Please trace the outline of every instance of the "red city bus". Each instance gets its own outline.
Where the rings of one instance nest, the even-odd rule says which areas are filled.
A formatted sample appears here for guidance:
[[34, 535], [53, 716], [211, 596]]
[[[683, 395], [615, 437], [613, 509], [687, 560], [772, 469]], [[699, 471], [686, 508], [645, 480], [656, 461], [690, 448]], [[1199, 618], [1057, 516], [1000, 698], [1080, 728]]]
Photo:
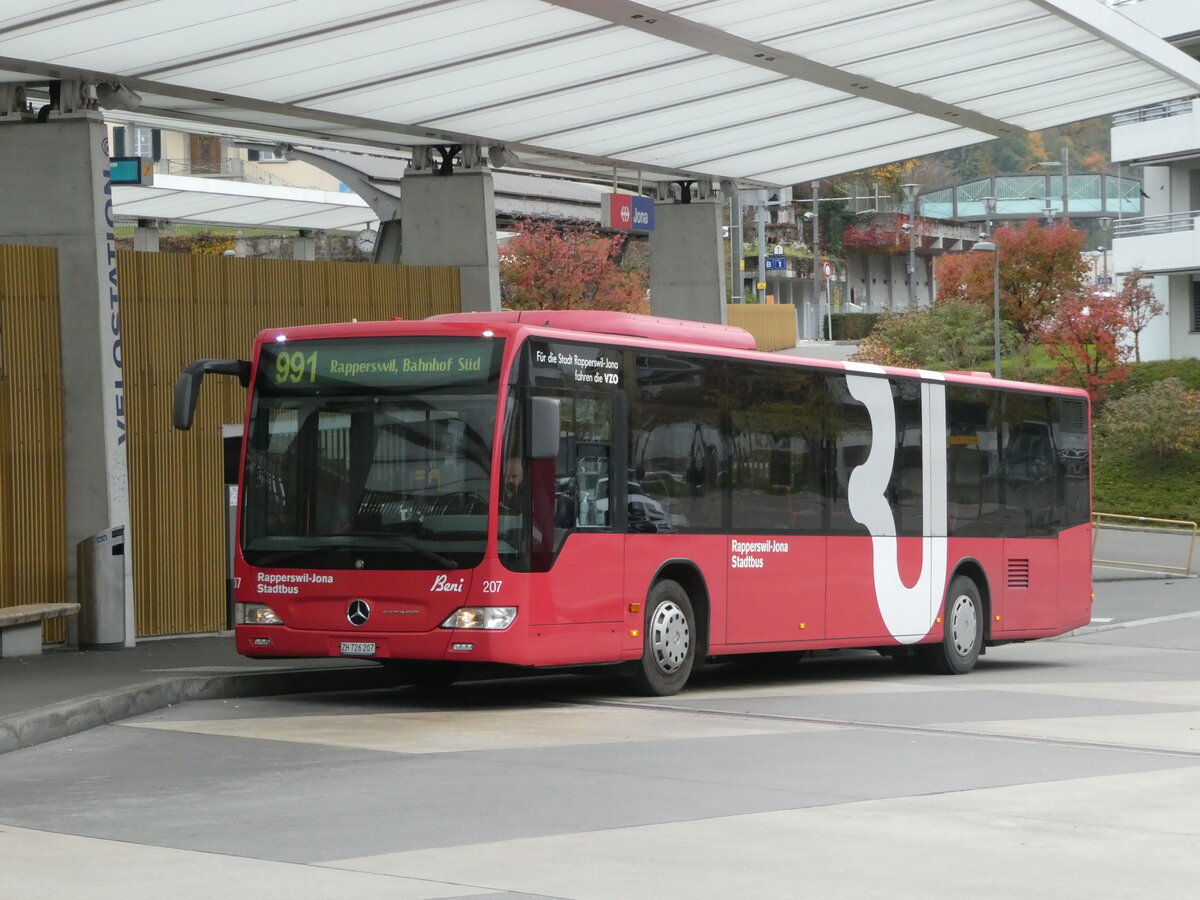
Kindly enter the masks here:
[[868, 648], [943, 673], [966, 673], [987, 647], [1064, 633], [1089, 623], [1091, 602], [1089, 403], [1083, 391], [996, 380], [979, 374], [914, 371], [761, 353], [742, 329], [615, 313], [554, 311], [457, 314], [426, 319], [300, 327], [260, 333], [252, 361], [202, 359], [185, 369], [176, 387], [175, 423], [189, 428], [204, 373], [234, 374], [249, 386], [235, 559], [236, 647], [248, 657], [361, 657], [386, 661], [550, 667], [626, 663], [644, 692], [663, 695], [682, 689], [697, 659], [831, 648]]

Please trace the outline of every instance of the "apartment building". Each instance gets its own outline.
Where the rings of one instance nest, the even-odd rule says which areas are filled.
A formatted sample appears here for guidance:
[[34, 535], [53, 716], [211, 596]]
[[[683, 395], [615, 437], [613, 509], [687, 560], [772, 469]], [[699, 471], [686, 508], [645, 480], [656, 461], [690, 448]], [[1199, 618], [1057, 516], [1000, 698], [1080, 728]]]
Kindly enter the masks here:
[[[1155, 294], [1167, 309], [1141, 337], [1142, 359], [1200, 357], [1200, 96], [1128, 111], [1114, 117], [1111, 135], [1112, 161], [1120, 166], [1140, 168], [1144, 194], [1144, 216], [1117, 219], [1113, 224], [1112, 256], [1119, 283], [1120, 274], [1138, 267], [1152, 277]], [[1139, 3], [1111, 2], [1125, 16], [1200, 60], [1200, 3], [1195, 0], [1144, 0]]]
[[336, 178], [304, 162], [289, 160], [268, 145], [250, 144], [210, 134], [188, 133], [164, 129], [142, 124], [121, 124], [109, 123], [111, 156], [148, 158], [154, 161], [156, 174], [230, 179], [256, 183], [335, 192], [347, 190]]

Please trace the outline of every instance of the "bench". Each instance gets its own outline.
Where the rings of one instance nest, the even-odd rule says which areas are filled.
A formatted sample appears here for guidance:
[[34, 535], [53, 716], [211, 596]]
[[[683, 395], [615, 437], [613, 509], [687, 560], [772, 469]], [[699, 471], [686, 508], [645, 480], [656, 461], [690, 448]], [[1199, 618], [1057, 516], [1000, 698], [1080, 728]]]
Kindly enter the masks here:
[[0, 608], [0, 658], [36, 655], [42, 652], [42, 622], [49, 620], [77, 615], [80, 609], [80, 603], [45, 603], [41, 604], [26, 604]]

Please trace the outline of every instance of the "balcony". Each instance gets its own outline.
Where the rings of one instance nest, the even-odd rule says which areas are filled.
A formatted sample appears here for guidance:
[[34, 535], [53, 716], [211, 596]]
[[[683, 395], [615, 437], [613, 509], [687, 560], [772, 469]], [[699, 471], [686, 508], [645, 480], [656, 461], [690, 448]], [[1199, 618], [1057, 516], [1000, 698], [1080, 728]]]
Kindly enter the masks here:
[[160, 158], [155, 166], [155, 172], [159, 174], [241, 180], [244, 176], [245, 161], [237, 157], [221, 157], [201, 160]]
[[1111, 155], [1114, 162], [1168, 160], [1181, 157], [1200, 156], [1200, 97], [1159, 104], [1114, 116], [1111, 134]]
[[1128, 271], [1136, 267], [1148, 273], [1184, 272], [1200, 270], [1200, 209], [1173, 214], [1120, 220], [1114, 224], [1113, 245], [1114, 260], [1119, 271]]

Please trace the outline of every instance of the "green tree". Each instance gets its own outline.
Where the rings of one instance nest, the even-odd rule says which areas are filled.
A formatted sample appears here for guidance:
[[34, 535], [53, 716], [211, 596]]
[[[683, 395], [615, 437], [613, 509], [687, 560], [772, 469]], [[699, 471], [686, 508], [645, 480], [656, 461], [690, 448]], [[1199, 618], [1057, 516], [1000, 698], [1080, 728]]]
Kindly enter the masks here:
[[[994, 356], [994, 321], [990, 312], [977, 305], [958, 301], [936, 303], [931, 309], [882, 316], [869, 338], [862, 342], [854, 359], [858, 361], [942, 370], [957, 369], [990, 369], [990, 362]], [[1015, 344], [1017, 339], [1011, 324], [1002, 323], [1001, 352]]]
[[1188, 388], [1179, 378], [1166, 378], [1106, 404], [1095, 424], [1095, 435], [1105, 451], [1153, 463], [1171, 457], [1186, 456], [1200, 452], [1200, 391]]

